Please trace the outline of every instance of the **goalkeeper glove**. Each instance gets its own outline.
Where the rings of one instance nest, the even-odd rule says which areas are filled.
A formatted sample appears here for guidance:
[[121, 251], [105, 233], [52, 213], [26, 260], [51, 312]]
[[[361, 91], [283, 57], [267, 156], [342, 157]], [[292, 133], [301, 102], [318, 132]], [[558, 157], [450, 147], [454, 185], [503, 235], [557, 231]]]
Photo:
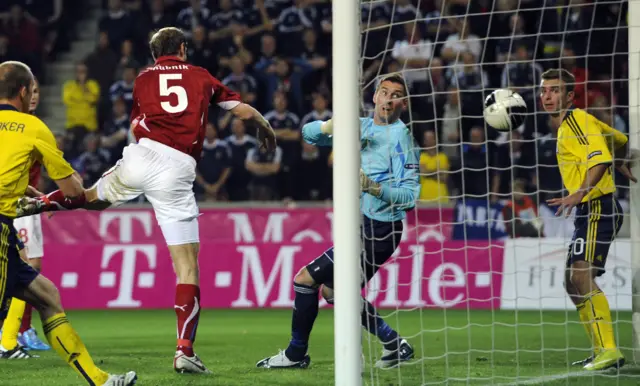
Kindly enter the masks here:
[[361, 191], [372, 195], [379, 198], [382, 193], [382, 188], [380, 184], [371, 180], [364, 172], [361, 168], [360, 173], [360, 181]]
[[324, 134], [331, 136], [333, 133], [333, 124], [332, 119], [327, 120], [329, 121], [323, 122], [322, 121], [321, 128], [321, 132]]

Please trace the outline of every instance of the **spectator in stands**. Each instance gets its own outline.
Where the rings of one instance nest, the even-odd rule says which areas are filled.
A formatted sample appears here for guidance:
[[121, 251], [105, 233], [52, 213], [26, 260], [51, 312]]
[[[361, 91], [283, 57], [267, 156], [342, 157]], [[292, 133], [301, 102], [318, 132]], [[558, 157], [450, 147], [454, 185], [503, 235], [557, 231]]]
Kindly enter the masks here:
[[97, 134], [91, 133], [84, 138], [84, 151], [73, 163], [74, 168], [82, 176], [85, 186], [90, 186], [94, 184], [111, 165], [108, 151], [100, 147], [100, 138]]
[[547, 134], [536, 139], [537, 152], [536, 168], [536, 173], [532, 178], [533, 188], [539, 192], [540, 203], [552, 198], [561, 197], [563, 190], [563, 185], [558, 166], [556, 153], [557, 141], [553, 135]]
[[536, 36], [526, 36], [524, 20], [522, 16], [517, 13], [513, 13], [509, 18], [509, 24], [510, 28], [507, 32], [506, 36], [497, 39], [496, 46], [496, 62], [506, 63], [512, 55], [510, 54], [515, 51], [517, 46], [524, 46], [533, 51], [537, 48]]
[[597, 95], [589, 107], [588, 112], [593, 115], [601, 121], [621, 132], [627, 134], [627, 128], [623, 119], [615, 110], [604, 95]]
[[587, 83], [589, 79], [589, 73], [588, 69], [578, 65], [578, 62], [575, 51], [569, 47], [565, 47], [562, 53], [561, 62], [562, 68], [567, 70], [573, 74], [575, 78], [575, 83], [574, 92], [575, 94], [573, 103], [575, 107], [583, 109], [587, 107], [587, 101], [588, 97], [587, 88]]
[[407, 37], [403, 40], [397, 40], [393, 46], [392, 57], [399, 62], [399, 64], [403, 69], [403, 74], [408, 85], [411, 88], [414, 82], [428, 82], [430, 73], [427, 70], [433, 54], [433, 46], [432, 42], [424, 38], [421, 33], [420, 28], [416, 23], [406, 23], [404, 26], [404, 35]]
[[297, 115], [287, 110], [287, 95], [283, 92], [276, 92], [274, 95], [274, 110], [268, 112], [265, 116], [275, 131], [279, 146], [281, 147], [283, 154], [281, 162], [282, 166], [279, 183], [281, 195], [285, 198], [290, 198], [294, 196], [295, 177], [293, 173], [296, 164], [299, 160], [300, 150], [300, 140], [301, 136], [299, 119]]
[[457, 187], [462, 194], [469, 199], [486, 199], [489, 191], [489, 169], [490, 163], [488, 162], [487, 145], [485, 141], [484, 129], [481, 127], [473, 127], [469, 132], [470, 143], [463, 144], [462, 148], [461, 163], [461, 172], [458, 176]]
[[11, 60], [20, 60], [19, 54], [11, 48], [9, 38], [7, 35], [0, 34], [0, 63]]
[[283, 53], [289, 56], [293, 56], [299, 51], [301, 44], [301, 36], [304, 29], [314, 27], [313, 21], [317, 16], [314, 8], [306, 6], [306, 0], [294, 0], [294, 5], [282, 11], [277, 21], [277, 27], [278, 39], [288, 42], [283, 47]]
[[145, 26], [144, 30], [148, 33], [150, 31], [155, 31], [162, 28], [174, 25], [174, 19], [165, 11], [165, 7], [164, 0], [151, 0], [150, 8], [150, 12], [143, 14], [143, 21], [142, 21]]
[[235, 56], [239, 57], [245, 65], [251, 64], [253, 60], [253, 54], [244, 46], [244, 38], [242, 34], [242, 25], [233, 22], [230, 28], [232, 32], [231, 38], [226, 40], [222, 43], [216, 43], [218, 54], [219, 65], [228, 73], [231, 63], [231, 58]]
[[106, 124], [102, 134], [101, 144], [109, 153], [109, 159], [113, 161], [120, 159], [124, 149], [128, 143], [128, 136], [130, 128], [130, 124], [129, 115], [126, 109], [126, 104], [124, 100], [120, 98], [113, 101], [113, 110], [111, 119]]
[[464, 52], [469, 52], [473, 54], [476, 59], [481, 60], [482, 47], [482, 43], [477, 35], [472, 34], [466, 18], [462, 17], [461, 19], [450, 18], [446, 20], [451, 23], [457, 32], [449, 36], [445, 42], [441, 52], [441, 56], [445, 61], [455, 63], [458, 59], [458, 55]]
[[449, 195], [447, 184], [449, 176], [449, 161], [447, 155], [439, 151], [436, 139], [436, 133], [431, 130], [426, 130], [423, 136], [423, 149], [419, 158], [421, 187], [420, 196], [420, 200], [425, 203], [447, 203]]
[[216, 201], [225, 200], [227, 197], [226, 183], [232, 171], [232, 155], [230, 147], [226, 142], [219, 139], [215, 126], [211, 122], [207, 124], [203, 148], [202, 157], [197, 167], [196, 178], [194, 186], [196, 193], [207, 201]]
[[63, 101], [67, 109], [67, 119], [66, 128], [78, 131], [78, 140], [80, 140], [84, 131], [96, 131], [98, 127], [97, 114], [97, 105], [100, 95], [100, 87], [97, 81], [88, 78], [88, 73], [87, 66], [83, 63], [77, 63], [76, 69], [75, 79], [66, 81], [63, 88]]
[[301, 141], [302, 145], [301, 156], [299, 161], [295, 166], [295, 176], [294, 197], [296, 200], [309, 201], [323, 200], [328, 198], [328, 188], [327, 179], [330, 179], [330, 175], [326, 157], [323, 157], [321, 152], [316, 146], [309, 144], [305, 141]]
[[[366, 40], [366, 44], [362, 47], [365, 58], [375, 58], [382, 52], [387, 49], [387, 41], [389, 34], [391, 16], [389, 4], [385, 2], [368, 1], [366, 2], [361, 2], [361, 30], [363, 30], [363, 35]], [[365, 67], [368, 67], [367, 60], [365, 59]]]
[[443, 18], [442, 12], [447, 12], [447, 9], [443, 5], [444, 0], [435, 0], [433, 10], [425, 15], [426, 33], [426, 37], [433, 42], [442, 42], [446, 40], [450, 34], [454, 33], [455, 31], [453, 24], [447, 22], [447, 18]]
[[501, 87], [510, 89], [518, 93], [524, 98], [528, 105], [532, 104], [536, 98], [535, 89], [540, 82], [543, 70], [541, 65], [532, 61], [531, 54], [528, 47], [520, 43], [514, 50], [514, 61], [507, 63], [503, 70], [502, 74]]
[[110, 88], [109, 92], [110, 98], [112, 102], [118, 99], [122, 99], [126, 102], [127, 112], [131, 112], [133, 101], [133, 93], [134, 83], [137, 73], [137, 68], [129, 66], [125, 68], [122, 75], [122, 79], [115, 82]]
[[510, 140], [505, 144], [499, 147], [493, 154], [495, 169], [492, 176], [491, 192], [492, 192], [492, 200], [498, 200], [501, 195], [510, 195], [511, 181], [514, 179], [519, 179], [526, 182], [525, 188], [529, 189], [531, 181], [533, 176], [535, 159], [531, 155], [532, 151], [527, 151], [528, 147], [519, 131], [512, 131]]
[[318, 120], [325, 121], [332, 118], [332, 112], [328, 108], [328, 102], [327, 97], [320, 93], [315, 93], [312, 100], [313, 110], [309, 113], [305, 115], [302, 119], [300, 123], [300, 127], [302, 127], [306, 124]]
[[176, 26], [182, 29], [188, 37], [189, 37], [196, 26], [206, 26], [209, 24], [209, 20], [212, 16], [211, 10], [202, 4], [201, 0], [189, 0], [190, 6], [184, 9], [177, 15]]
[[109, 0], [107, 13], [102, 18], [99, 23], [99, 27], [100, 31], [106, 31], [108, 35], [111, 48], [114, 52], [119, 52], [122, 42], [132, 36], [134, 31], [134, 21], [124, 7], [123, 8], [122, 0]]
[[[322, 83], [327, 81], [325, 76], [327, 67], [329, 63], [329, 56], [324, 47], [318, 45], [316, 32], [312, 29], [306, 29], [303, 34], [302, 50], [297, 58], [293, 58], [294, 72], [298, 72], [302, 82], [302, 93], [304, 96], [309, 95]], [[306, 110], [306, 106], [310, 105], [310, 99], [305, 98], [304, 104], [298, 104], [299, 108]]]
[[251, 174], [246, 170], [245, 163], [249, 151], [257, 146], [257, 142], [254, 137], [247, 135], [245, 125], [243, 121], [239, 119], [233, 119], [231, 125], [232, 135], [225, 139], [231, 151], [231, 164], [232, 172], [227, 183], [227, 189], [230, 201], [245, 201], [249, 199], [249, 193], [248, 186], [251, 180]]
[[118, 66], [116, 71], [115, 78], [117, 79], [121, 79], [124, 73], [127, 68], [139, 68], [140, 65], [135, 55], [134, 50], [134, 46], [131, 40], [127, 40], [123, 41], [120, 52], [120, 58]]
[[222, 80], [223, 84], [240, 94], [243, 102], [250, 104], [254, 104], [256, 100], [257, 86], [257, 82], [252, 76], [245, 72], [245, 65], [242, 59], [238, 56], [233, 56], [230, 61], [230, 66], [232, 73]]
[[273, 151], [269, 151], [264, 148], [254, 147], [248, 151], [245, 166], [251, 177], [251, 181], [249, 187], [251, 200], [256, 201], [268, 201], [277, 200], [279, 197], [277, 186], [278, 186], [278, 173], [280, 172], [282, 157], [282, 150], [279, 146]]
[[215, 42], [219, 40], [230, 39], [233, 35], [234, 24], [237, 26], [241, 24], [242, 20], [242, 12], [234, 8], [231, 0], [219, 0], [219, 10], [213, 14], [209, 22], [210, 31], [209, 34], [209, 39]]
[[507, 202], [503, 209], [503, 217], [508, 234], [510, 238], [529, 237], [543, 237], [542, 226], [542, 221], [539, 217], [537, 207], [531, 198], [527, 194], [525, 189], [527, 184], [524, 180], [515, 180], [511, 189], [513, 192], [513, 198]]
[[214, 76], [218, 74], [219, 68], [217, 58], [211, 46], [206, 39], [206, 30], [204, 26], [200, 25], [194, 28], [190, 44], [187, 45], [187, 50], [189, 61], [194, 65], [202, 67], [208, 70]]
[[42, 42], [39, 32], [36, 20], [32, 17], [24, 12], [23, 6], [18, 3], [14, 3], [11, 7], [7, 16], [3, 21], [1, 29], [9, 36], [9, 40], [11, 45], [22, 61], [29, 65], [36, 76], [42, 78], [42, 67], [43, 63], [41, 54]]
[[441, 144], [443, 147], [442, 151], [448, 158], [453, 159], [459, 158], [460, 152], [459, 143], [461, 139], [461, 135], [460, 130], [462, 121], [461, 112], [461, 107], [459, 101], [460, 95], [459, 90], [453, 87], [448, 89], [447, 97], [447, 101], [444, 106], [440, 121], [442, 140]]
[[89, 78], [94, 79], [97, 81], [102, 91], [103, 96], [108, 96], [108, 91], [114, 80], [114, 76], [118, 63], [118, 55], [110, 48], [109, 37], [107, 31], [100, 31], [99, 36], [98, 43], [95, 49], [85, 60], [86, 65], [88, 69]]

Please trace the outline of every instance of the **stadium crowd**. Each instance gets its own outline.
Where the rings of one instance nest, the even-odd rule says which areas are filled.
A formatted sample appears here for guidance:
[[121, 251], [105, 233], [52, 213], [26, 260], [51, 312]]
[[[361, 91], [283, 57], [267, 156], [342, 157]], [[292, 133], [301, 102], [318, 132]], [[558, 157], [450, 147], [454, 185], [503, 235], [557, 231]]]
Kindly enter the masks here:
[[[403, 119], [408, 122], [422, 150], [421, 161], [422, 202], [445, 203], [460, 197], [487, 197], [491, 200], [512, 199], [512, 193], [531, 193], [534, 201], [548, 198], [563, 192], [555, 155], [555, 143], [535, 93], [544, 69], [562, 67], [576, 75], [576, 107], [584, 108], [617, 129], [627, 133], [627, 59], [626, 2], [601, 2], [594, 0], [363, 0], [361, 7], [362, 28], [363, 114], [369, 114], [376, 79], [380, 74], [403, 72], [411, 91], [410, 106]], [[331, 151], [303, 143], [299, 130], [308, 121], [331, 118], [331, 0], [110, 0], [104, 1], [95, 50], [76, 69], [76, 77], [68, 81], [61, 92], [67, 111], [66, 131], [58, 136], [59, 145], [90, 185], [120, 157], [122, 150], [131, 139], [128, 131], [133, 82], [137, 73], [153, 62], [146, 45], [151, 31], [174, 24], [189, 33], [188, 56], [191, 63], [204, 67], [265, 114], [277, 132], [279, 148], [271, 154], [258, 150], [250, 128], [223, 111], [212, 108], [195, 188], [201, 200], [322, 200], [331, 198]], [[22, 58], [41, 74], [43, 62], [51, 59], [74, 39], [73, 22], [82, 8], [78, 0], [20, 1], [2, 2], [0, 17], [0, 59]], [[517, 90], [528, 102], [530, 117], [508, 140], [508, 136], [485, 126], [482, 118], [483, 100], [493, 89], [503, 87]]]

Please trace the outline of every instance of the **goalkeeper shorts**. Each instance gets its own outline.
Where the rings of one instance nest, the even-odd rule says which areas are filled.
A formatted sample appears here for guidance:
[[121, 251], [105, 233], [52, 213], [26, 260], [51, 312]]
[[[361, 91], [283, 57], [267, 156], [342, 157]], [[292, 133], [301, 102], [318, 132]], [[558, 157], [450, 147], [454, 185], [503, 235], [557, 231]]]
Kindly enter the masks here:
[[[362, 279], [361, 286], [364, 286], [389, 259], [393, 254], [400, 242], [402, 236], [403, 226], [402, 221], [386, 222], [371, 219], [363, 215], [361, 230], [363, 251], [361, 255], [361, 265]], [[316, 284], [322, 284], [329, 288], [333, 288], [333, 277], [334, 247], [331, 247], [320, 256], [306, 266], [308, 272], [314, 280]]]

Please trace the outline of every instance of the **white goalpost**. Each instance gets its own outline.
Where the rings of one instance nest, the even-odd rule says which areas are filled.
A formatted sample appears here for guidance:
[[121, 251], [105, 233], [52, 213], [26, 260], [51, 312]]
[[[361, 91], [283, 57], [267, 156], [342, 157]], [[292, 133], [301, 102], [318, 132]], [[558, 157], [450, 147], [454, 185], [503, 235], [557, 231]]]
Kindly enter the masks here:
[[[640, 2], [638, 0], [333, 0], [333, 29], [334, 195], [333, 234], [335, 245], [335, 384], [347, 386], [368, 385], [499, 385], [640, 384], [640, 221], [640, 185], [616, 180], [625, 212], [623, 228], [610, 250], [605, 275], [598, 280], [610, 303], [617, 344], [627, 359], [626, 367], [601, 374], [570, 365], [593, 352], [575, 308], [563, 289], [566, 253], [572, 237], [573, 222], [556, 218], [543, 202], [563, 190], [550, 188], [556, 149], [537, 96], [539, 76], [542, 70], [566, 66], [586, 82], [580, 90], [585, 110], [628, 134], [633, 158], [632, 173], [640, 178]], [[415, 136], [421, 151], [421, 181], [428, 190], [414, 211], [407, 213], [402, 241], [394, 256], [365, 287], [366, 298], [379, 309], [384, 320], [414, 347], [415, 358], [394, 369], [376, 368], [383, 345], [360, 327], [361, 300], [359, 256], [361, 249], [358, 172], [360, 165], [359, 115], [370, 112], [373, 85], [383, 74], [401, 72], [408, 82], [410, 107], [403, 119]], [[482, 120], [483, 99], [496, 88], [512, 88], [525, 96], [531, 117], [511, 135], [494, 132]], [[518, 223], [543, 232], [543, 237], [508, 237]], [[521, 64], [529, 66], [529, 84], [506, 71]], [[519, 205], [521, 188], [533, 204], [529, 212], [509, 208]], [[435, 136], [436, 152], [427, 151], [430, 132]], [[527, 156], [533, 162], [524, 169], [515, 160]], [[472, 38], [459, 31], [466, 22]], [[509, 188], [503, 195], [493, 193], [503, 185]], [[520, 214], [505, 220], [506, 211]]]
[[361, 305], [360, 286], [360, 263], [358, 257], [361, 250], [359, 228], [360, 222], [359, 187], [360, 154], [359, 109], [360, 105], [359, 60], [360, 45], [359, 0], [342, 0], [333, 2], [333, 106], [334, 137], [333, 139], [334, 161], [341, 171], [333, 173], [333, 203], [334, 207], [333, 234], [335, 249], [334, 279], [336, 296], [334, 301], [335, 319], [335, 384], [341, 386], [357, 386], [361, 384], [361, 351], [360, 314]]

